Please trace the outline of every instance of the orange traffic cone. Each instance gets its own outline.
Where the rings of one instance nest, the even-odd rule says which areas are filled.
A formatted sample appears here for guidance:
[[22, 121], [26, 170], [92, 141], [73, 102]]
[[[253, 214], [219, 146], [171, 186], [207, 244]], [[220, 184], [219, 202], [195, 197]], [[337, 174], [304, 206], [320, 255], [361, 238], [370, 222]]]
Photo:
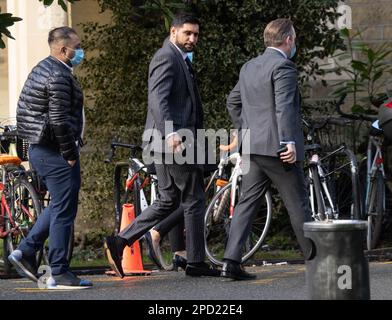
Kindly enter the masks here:
[[[143, 267], [142, 259], [139, 242], [135, 241], [131, 246], [126, 246], [123, 252], [122, 267], [125, 275], [142, 274], [144, 275], [152, 273], [150, 270], [144, 270]], [[123, 207], [122, 214], [121, 225], [120, 229], [122, 230], [127, 227], [131, 223], [132, 223], [135, 218], [134, 208], [133, 204], [124, 204]]]

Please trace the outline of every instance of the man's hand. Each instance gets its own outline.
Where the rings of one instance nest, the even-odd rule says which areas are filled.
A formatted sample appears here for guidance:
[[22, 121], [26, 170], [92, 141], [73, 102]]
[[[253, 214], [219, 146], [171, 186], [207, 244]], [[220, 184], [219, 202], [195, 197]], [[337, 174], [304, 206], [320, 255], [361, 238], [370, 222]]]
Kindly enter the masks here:
[[67, 161], [70, 166], [73, 167], [75, 165], [76, 161], [77, 160], [69, 160]]
[[176, 133], [169, 136], [166, 141], [167, 141], [167, 145], [170, 152], [177, 153], [182, 152], [183, 148], [181, 136]]
[[286, 145], [287, 149], [287, 151], [282, 153], [280, 157], [283, 162], [294, 163], [296, 162], [296, 149], [295, 144], [290, 143]]

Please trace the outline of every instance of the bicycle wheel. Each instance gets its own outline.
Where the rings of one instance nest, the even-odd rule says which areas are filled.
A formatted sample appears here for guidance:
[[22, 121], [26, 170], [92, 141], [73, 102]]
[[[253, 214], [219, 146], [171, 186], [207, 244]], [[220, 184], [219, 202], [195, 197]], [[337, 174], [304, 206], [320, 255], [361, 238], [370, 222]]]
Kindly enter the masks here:
[[164, 270], [171, 271], [173, 270], [173, 251], [172, 253], [169, 237], [170, 236], [166, 235], [160, 240], [160, 244], [157, 251], [157, 256]]
[[328, 185], [333, 197], [333, 200], [337, 207], [338, 211], [337, 219], [347, 219], [351, 220], [353, 219], [357, 219], [360, 217], [356, 217], [354, 200], [356, 195], [353, 190], [353, 181], [351, 171], [346, 168], [337, 171], [333, 174], [333, 178], [331, 180]]
[[[22, 177], [15, 180], [13, 184], [9, 204], [13, 222], [6, 218], [6, 230], [10, 232], [4, 240], [4, 258], [5, 272], [9, 273], [11, 269], [11, 266], [8, 261], [8, 255], [17, 248], [20, 243], [28, 234], [32, 228], [41, 212], [41, 207], [39, 199], [34, 188], [29, 181]], [[40, 263], [42, 258], [43, 250], [39, 250], [36, 254], [36, 259], [37, 267]]]
[[[171, 245], [168, 233], [161, 239], [157, 254], [159, 260], [163, 269], [168, 271], [172, 271], [174, 267], [173, 266], [173, 253], [171, 249]], [[208, 203], [213, 197], [215, 193], [215, 184], [213, 183], [209, 184], [211, 175], [215, 176], [215, 172], [211, 172], [210, 175], [204, 177], [204, 184], [208, 187], [205, 191], [206, 203]], [[184, 239], [185, 237], [185, 229], [184, 231]]]
[[[230, 183], [224, 187], [214, 196], [207, 209], [205, 216], [204, 232], [205, 240], [205, 248], [208, 259], [215, 265], [223, 265], [223, 258], [225, 249], [229, 235], [231, 219], [230, 216], [230, 195], [232, 188], [232, 184]], [[250, 234], [242, 250], [242, 263], [246, 262], [258, 250], [266, 236], [272, 217], [272, 201], [270, 192], [266, 191], [263, 203], [253, 222]], [[239, 188], [237, 185], [236, 192], [236, 200], [239, 196]]]
[[367, 246], [368, 250], [376, 248], [380, 238], [382, 226], [382, 220], [384, 212], [385, 194], [385, 186], [381, 171], [377, 171], [376, 174], [374, 183], [371, 189], [370, 201], [368, 211], [368, 223], [367, 242]]
[[[325, 220], [327, 211], [326, 208], [325, 201], [328, 199], [324, 199], [324, 195], [322, 189], [322, 187], [319, 174], [318, 173], [318, 168], [316, 164], [310, 164], [309, 182], [312, 182], [309, 187], [313, 188], [314, 199], [313, 200], [315, 203], [314, 208], [318, 207], [317, 208], [317, 213], [315, 217], [313, 217], [317, 220]], [[311, 178], [310, 176], [311, 173]]]

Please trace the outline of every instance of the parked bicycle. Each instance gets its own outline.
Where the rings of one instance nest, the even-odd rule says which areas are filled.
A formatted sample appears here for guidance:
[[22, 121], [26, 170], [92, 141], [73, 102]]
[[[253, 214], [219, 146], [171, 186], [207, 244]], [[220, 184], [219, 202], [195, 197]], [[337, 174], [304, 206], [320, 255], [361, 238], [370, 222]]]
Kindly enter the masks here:
[[[231, 222], [235, 213], [234, 209], [238, 201], [241, 188], [241, 179], [243, 174], [241, 166], [242, 162], [241, 156], [238, 152], [230, 153], [236, 146], [237, 142], [235, 139], [229, 146], [221, 146], [220, 149], [224, 152], [220, 160], [217, 171], [213, 175], [208, 186], [216, 184], [216, 193], [210, 202], [206, 210], [204, 227], [205, 245], [206, 255], [211, 262], [216, 265], [223, 265], [223, 256], [229, 235]], [[272, 218], [272, 199], [270, 189], [265, 191], [264, 199], [259, 211], [253, 222], [250, 234], [243, 248], [242, 264], [250, 259], [257, 251], [261, 246], [267, 234]]]
[[[0, 236], [3, 240], [3, 252], [4, 270], [7, 275], [11, 272], [11, 265], [8, 260], [8, 256], [28, 234], [41, 212], [41, 206], [39, 198], [33, 186], [29, 180], [29, 173], [22, 165], [22, 159], [17, 156], [2, 153], [0, 156], [0, 173], [1, 177], [0, 186], [1, 210], [0, 219]], [[0, 126], [3, 131], [0, 135], [0, 139], [3, 145], [8, 149], [9, 146], [16, 143], [17, 136], [14, 126]], [[43, 250], [37, 251], [36, 259], [37, 265], [39, 265], [43, 254]], [[2, 152], [7, 152], [10, 150], [2, 150]]]
[[363, 198], [363, 219], [367, 219], [368, 223], [367, 238], [367, 250], [375, 249], [379, 241], [382, 230], [383, 221], [386, 217], [386, 200], [385, 175], [383, 151], [383, 145], [384, 137], [382, 129], [378, 125], [377, 117], [363, 114], [348, 114], [342, 111], [339, 105], [336, 110], [342, 117], [354, 120], [363, 121], [367, 121], [371, 123], [368, 140], [366, 156], [361, 160], [360, 167], [360, 174], [361, 184], [363, 188], [362, 192]]
[[345, 126], [346, 124], [344, 119], [337, 119], [329, 117], [325, 117], [316, 122], [309, 119], [303, 119], [303, 123], [307, 129], [307, 145], [305, 145], [305, 151], [307, 155], [307, 165], [305, 166], [306, 180], [308, 182], [309, 196], [312, 214], [313, 219], [318, 221], [338, 219], [360, 219], [361, 215], [361, 204], [358, 175], [358, 167], [356, 158], [353, 152], [344, 144], [327, 153], [323, 151], [323, 147], [316, 142], [317, 132], [329, 124]]
[[[142, 148], [138, 145], [128, 144], [113, 141], [111, 144], [110, 152], [105, 162], [111, 164], [117, 148], [122, 148], [129, 149], [130, 155], [127, 162], [116, 162], [114, 172], [114, 186], [113, 190], [114, 198], [114, 221], [115, 227], [114, 233], [117, 235], [120, 231], [123, 205], [131, 202], [134, 206], [135, 217], [141, 214], [143, 210], [153, 203], [156, 199], [158, 194], [158, 183], [154, 164], [146, 165], [137, 157], [137, 153], [141, 152]], [[170, 271], [173, 270], [172, 255], [171, 248], [168, 236], [163, 236], [160, 241], [160, 245], [157, 249], [156, 255], [163, 269]], [[143, 252], [143, 244], [144, 236], [142, 236], [140, 244]]]
[[[0, 161], [0, 170], [2, 178], [0, 185], [1, 204], [0, 227], [0, 238], [3, 238], [3, 252], [4, 270], [7, 275], [11, 272], [11, 265], [8, 261], [8, 255], [17, 248], [20, 243], [27, 235], [32, 228], [38, 217], [45, 207], [49, 205], [50, 196], [45, 185], [33, 169], [27, 169], [22, 165], [22, 161], [28, 161], [28, 143], [18, 137], [15, 125], [0, 125], [0, 129], [4, 131], [0, 133], [1, 148]], [[41, 262], [49, 266], [48, 251], [46, 243], [42, 249], [37, 252], [36, 257], [36, 262], [38, 266]], [[74, 226], [72, 226], [67, 256], [68, 261], [71, 262], [74, 244]], [[18, 156], [8, 154], [17, 152]]]
[[[125, 148], [130, 150], [130, 156], [127, 162], [118, 162], [115, 164], [114, 177], [114, 192], [115, 214], [115, 234], [117, 234], [120, 230], [123, 203], [133, 203], [135, 208], [135, 216], [141, 214], [143, 210], [153, 203], [158, 195], [158, 183], [154, 165], [147, 166], [135, 155], [142, 150], [140, 146], [115, 142], [112, 142], [110, 153], [105, 162], [109, 164], [112, 160], [118, 147]], [[222, 162], [220, 169], [215, 170], [209, 179], [206, 177], [206, 187], [205, 189], [207, 201], [212, 198], [217, 190], [219, 190], [219, 183], [224, 188], [224, 182], [223, 173], [231, 170], [227, 161], [226, 165]], [[173, 270], [172, 258], [172, 254], [168, 235], [161, 238], [160, 244], [156, 253], [160, 263], [165, 270]], [[215, 234], [216, 238], [212, 241], [220, 245], [221, 239], [219, 234], [213, 231], [211, 235]], [[258, 249], [261, 242], [258, 242], [252, 253]], [[217, 224], [207, 227], [211, 232], [211, 227], [216, 228]], [[209, 244], [212, 240], [212, 237], [208, 236]], [[223, 219], [224, 212], [220, 219]], [[254, 248], [253, 244], [250, 248]]]

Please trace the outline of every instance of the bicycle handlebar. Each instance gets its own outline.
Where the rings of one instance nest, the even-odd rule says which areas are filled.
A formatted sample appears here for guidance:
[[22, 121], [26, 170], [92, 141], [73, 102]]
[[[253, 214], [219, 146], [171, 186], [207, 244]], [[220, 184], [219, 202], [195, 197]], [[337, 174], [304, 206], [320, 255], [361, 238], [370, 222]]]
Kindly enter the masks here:
[[15, 142], [15, 138], [17, 138], [18, 134], [15, 126], [5, 125], [0, 125], [0, 129], [4, 130], [4, 131], [0, 133], [0, 140], [8, 140], [12, 143]]
[[0, 135], [2, 137], [16, 137], [18, 136], [17, 131], [3, 131], [5, 132], [1, 132]]
[[111, 148], [107, 157], [104, 161], [106, 163], [111, 163], [115, 154], [115, 151], [117, 147], [125, 148], [130, 149], [132, 154], [133, 154], [138, 151], [142, 151], [144, 149], [138, 145], [129, 144], [117, 142], [113, 141], [112, 143], [111, 141]]

